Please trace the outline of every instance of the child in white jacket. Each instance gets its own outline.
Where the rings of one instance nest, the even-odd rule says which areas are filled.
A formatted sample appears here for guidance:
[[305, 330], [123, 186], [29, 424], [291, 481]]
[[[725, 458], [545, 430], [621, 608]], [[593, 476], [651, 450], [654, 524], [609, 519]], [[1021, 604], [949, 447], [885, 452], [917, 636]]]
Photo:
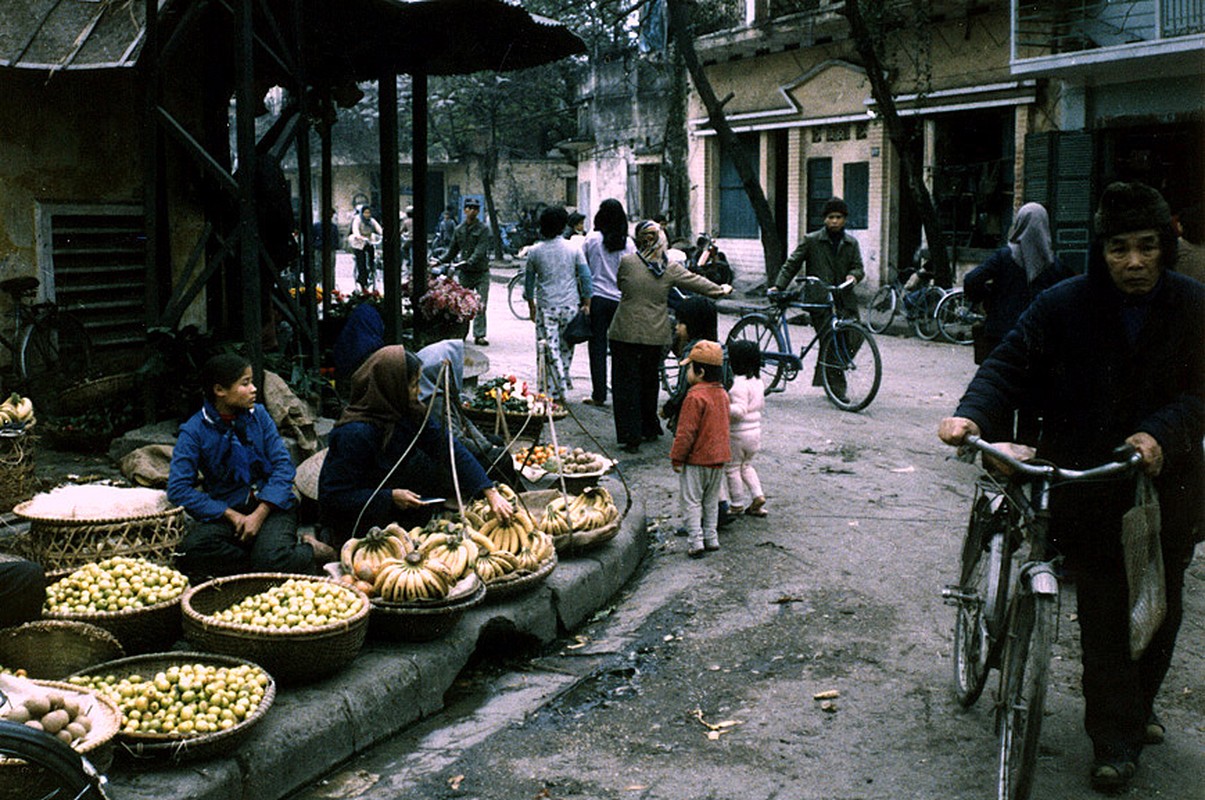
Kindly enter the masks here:
[[760, 448], [762, 411], [764, 407], [764, 385], [760, 377], [761, 355], [754, 341], [738, 341], [730, 345], [728, 355], [734, 378], [729, 394], [730, 402], [730, 440], [731, 458], [726, 467], [727, 486], [730, 502], [730, 514], [744, 513], [756, 517], [766, 517], [765, 497], [752, 460]]

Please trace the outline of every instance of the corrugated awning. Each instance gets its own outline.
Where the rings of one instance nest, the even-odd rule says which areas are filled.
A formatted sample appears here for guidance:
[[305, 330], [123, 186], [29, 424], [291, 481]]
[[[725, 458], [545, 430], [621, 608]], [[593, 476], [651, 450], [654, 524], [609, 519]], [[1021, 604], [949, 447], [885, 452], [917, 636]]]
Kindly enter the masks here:
[[110, 68], [132, 66], [136, 61], [144, 35], [144, 19], [145, 3], [132, 0], [5, 0], [0, 6], [0, 66], [42, 70]]

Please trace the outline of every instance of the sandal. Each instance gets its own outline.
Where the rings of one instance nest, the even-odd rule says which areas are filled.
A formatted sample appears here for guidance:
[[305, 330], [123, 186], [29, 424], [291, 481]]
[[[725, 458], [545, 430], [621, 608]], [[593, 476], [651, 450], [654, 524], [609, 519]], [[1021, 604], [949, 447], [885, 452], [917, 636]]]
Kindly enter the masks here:
[[1101, 793], [1115, 794], [1124, 791], [1136, 773], [1136, 764], [1132, 761], [1118, 761], [1114, 762], [1096, 761], [1093, 766], [1090, 776], [1090, 784], [1093, 789]]
[[764, 495], [753, 499], [749, 506], [745, 511], [745, 514], [756, 517], [763, 517], [767, 516], [767, 512], [764, 510], [765, 500]]
[[1166, 727], [1153, 711], [1146, 724], [1144, 733], [1143, 742], [1144, 745], [1158, 745], [1164, 743], [1166, 734]]

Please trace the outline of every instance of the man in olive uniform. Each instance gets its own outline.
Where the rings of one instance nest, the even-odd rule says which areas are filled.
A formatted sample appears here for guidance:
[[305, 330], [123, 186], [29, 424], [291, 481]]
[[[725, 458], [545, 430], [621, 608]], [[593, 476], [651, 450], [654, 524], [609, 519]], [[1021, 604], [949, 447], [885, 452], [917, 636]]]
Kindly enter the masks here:
[[474, 344], [485, 347], [489, 344], [486, 337], [487, 323], [487, 307], [490, 281], [489, 258], [491, 239], [489, 227], [479, 220], [480, 202], [470, 197], [464, 204], [464, 221], [456, 227], [448, 252], [440, 261], [445, 264], [452, 263], [458, 255], [462, 256], [462, 265], [459, 270], [459, 280], [462, 285], [479, 293], [481, 301], [481, 309], [473, 321]]
[[[844, 230], [849, 208], [844, 200], [833, 196], [824, 205], [824, 228], [805, 235], [780, 269], [773, 284], [768, 290], [769, 295], [787, 288], [806, 263], [806, 275], [818, 278], [830, 285], [838, 286], [851, 276], [858, 283], [865, 277], [858, 241]], [[834, 298], [836, 310], [840, 316], [858, 318], [857, 304], [851, 286], [836, 293]], [[823, 335], [830, 325], [830, 314], [825, 311], [809, 310], [810, 323], [819, 335]], [[839, 394], [843, 393], [844, 375], [838, 371], [830, 377], [830, 385]], [[824, 385], [819, 363], [812, 379], [814, 387]]]

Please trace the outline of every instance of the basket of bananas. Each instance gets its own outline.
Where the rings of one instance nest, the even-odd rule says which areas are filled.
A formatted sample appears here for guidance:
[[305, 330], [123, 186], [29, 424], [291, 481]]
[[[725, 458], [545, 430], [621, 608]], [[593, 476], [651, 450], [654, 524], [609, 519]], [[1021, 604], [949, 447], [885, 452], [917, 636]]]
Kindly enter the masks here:
[[462, 523], [436, 518], [422, 528], [406, 530], [395, 524], [382, 529], [374, 528], [362, 538], [349, 540], [341, 549], [340, 566], [345, 576], [339, 579], [364, 589], [371, 599], [369, 634], [375, 637], [409, 641], [428, 641], [442, 636], [454, 627], [465, 611], [485, 600], [485, 587], [475, 571], [480, 536]]
[[481, 500], [476, 501], [465, 508], [465, 522], [476, 531], [480, 538], [475, 570], [485, 583], [487, 591], [486, 599], [493, 600], [508, 597], [534, 587], [545, 579], [556, 567], [557, 555], [552, 537], [537, 527], [535, 520], [519, 496], [509, 487], [503, 484], [498, 489], [516, 509], [510, 520], [505, 521], [493, 514], [488, 504]]
[[557, 490], [546, 490], [523, 493], [519, 498], [537, 521], [537, 527], [552, 537], [557, 553], [567, 557], [607, 542], [618, 534], [622, 518], [611, 494], [604, 486], [589, 486], [577, 495], [566, 495]]

